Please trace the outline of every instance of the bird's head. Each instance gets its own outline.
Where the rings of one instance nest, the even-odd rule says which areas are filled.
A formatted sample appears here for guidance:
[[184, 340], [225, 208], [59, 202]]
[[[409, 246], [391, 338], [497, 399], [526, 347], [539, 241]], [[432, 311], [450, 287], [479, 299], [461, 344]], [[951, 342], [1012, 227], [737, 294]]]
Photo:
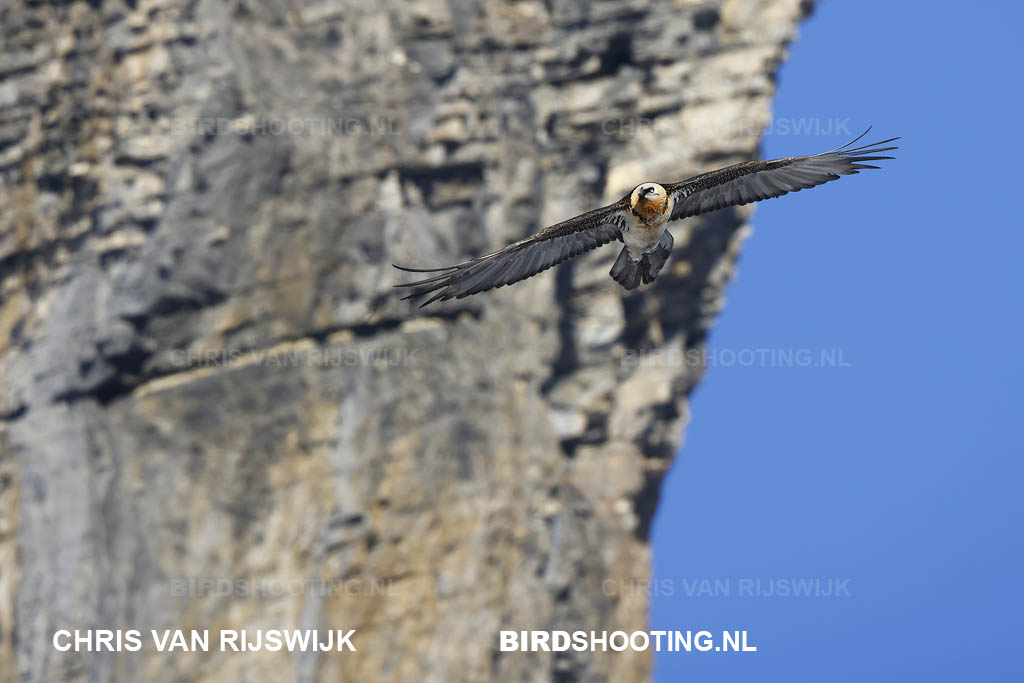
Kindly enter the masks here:
[[633, 213], [647, 220], [664, 211], [669, 197], [664, 187], [657, 183], [649, 182], [638, 185], [630, 195], [630, 207]]

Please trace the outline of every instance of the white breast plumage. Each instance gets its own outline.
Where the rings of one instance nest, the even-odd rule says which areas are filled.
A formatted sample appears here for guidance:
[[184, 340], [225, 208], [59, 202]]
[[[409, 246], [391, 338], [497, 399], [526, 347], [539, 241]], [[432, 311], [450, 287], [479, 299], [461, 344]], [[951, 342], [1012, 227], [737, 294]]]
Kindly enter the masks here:
[[665, 230], [671, 211], [671, 205], [666, 212], [649, 223], [643, 221], [637, 216], [629, 212], [625, 212], [625, 228], [623, 232], [623, 242], [633, 256], [639, 258], [642, 254], [649, 253], [655, 249]]

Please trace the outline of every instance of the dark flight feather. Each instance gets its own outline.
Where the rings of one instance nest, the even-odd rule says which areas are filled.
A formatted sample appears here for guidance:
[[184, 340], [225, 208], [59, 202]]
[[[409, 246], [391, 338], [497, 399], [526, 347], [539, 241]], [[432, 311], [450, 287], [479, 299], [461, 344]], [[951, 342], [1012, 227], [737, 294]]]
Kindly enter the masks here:
[[620, 214], [624, 207], [621, 202], [589, 212], [550, 227], [534, 235], [495, 252], [457, 265], [431, 269], [415, 269], [394, 265], [398, 269], [410, 272], [439, 274], [425, 279], [396, 286], [414, 288], [404, 299], [435, 293], [420, 306], [434, 302], [460, 298], [520, 281], [585, 252], [621, 238]]
[[900, 138], [893, 138], [855, 148], [851, 148], [867, 132], [836, 150], [820, 154], [763, 161], [745, 162], [700, 175], [679, 183], [666, 185], [666, 190], [676, 199], [671, 219], [691, 217], [722, 208], [747, 204], [813, 187], [837, 179], [842, 175], [857, 174], [860, 170], [879, 168], [862, 162], [893, 159], [878, 153], [898, 149], [894, 146], [883, 146]]

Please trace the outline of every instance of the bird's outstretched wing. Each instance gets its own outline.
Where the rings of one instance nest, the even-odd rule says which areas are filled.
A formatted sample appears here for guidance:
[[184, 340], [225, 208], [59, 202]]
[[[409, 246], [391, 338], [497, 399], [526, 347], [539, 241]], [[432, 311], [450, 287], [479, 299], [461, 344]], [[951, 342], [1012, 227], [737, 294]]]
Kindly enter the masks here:
[[620, 240], [624, 219], [623, 211], [629, 208], [621, 200], [615, 204], [600, 208], [551, 226], [536, 234], [490, 254], [459, 264], [443, 268], [419, 269], [394, 266], [400, 270], [418, 273], [438, 273], [425, 279], [395, 286], [413, 288], [407, 299], [435, 292], [433, 296], [421, 304], [421, 308], [434, 301], [459, 298], [523, 280], [566, 260], [615, 240]]
[[878, 154], [898, 148], [885, 145], [900, 138], [894, 138], [858, 147], [850, 147], [866, 135], [866, 131], [861, 136], [841, 147], [821, 154], [772, 160], [741, 163], [694, 177], [688, 180], [666, 186], [667, 193], [675, 199], [672, 219], [686, 218], [730, 206], [736, 206], [775, 197], [813, 187], [838, 178], [842, 175], [857, 174], [859, 170], [879, 168], [867, 162], [894, 158]]

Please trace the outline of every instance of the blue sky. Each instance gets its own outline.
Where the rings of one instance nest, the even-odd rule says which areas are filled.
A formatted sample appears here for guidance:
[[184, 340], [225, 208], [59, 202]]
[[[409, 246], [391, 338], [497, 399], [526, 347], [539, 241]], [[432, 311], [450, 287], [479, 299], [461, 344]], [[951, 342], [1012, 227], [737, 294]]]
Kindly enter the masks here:
[[[758, 205], [726, 308], [709, 340], [715, 360], [694, 395], [685, 445], [666, 480], [653, 529], [654, 561], [651, 612], [652, 629], [747, 629], [757, 653], [662, 654], [656, 658], [655, 680], [1023, 681], [1020, 615], [1024, 602], [1024, 446], [1020, 426], [1024, 412], [1024, 223], [1020, 201], [1022, 112], [1020, 27], [1024, 24], [1024, 5], [1017, 3], [830, 1], [818, 5], [781, 71], [775, 118], [848, 121], [854, 135], [873, 123], [872, 139], [901, 135], [900, 151], [884, 168]], [[792, 579], [844, 580], [839, 597], [740, 596], [740, 579]], [[828, 150], [849, 136], [798, 135], [778, 128], [764, 139], [763, 156], [769, 158]], [[698, 595], [701, 578], [726, 584], [729, 594]]]

